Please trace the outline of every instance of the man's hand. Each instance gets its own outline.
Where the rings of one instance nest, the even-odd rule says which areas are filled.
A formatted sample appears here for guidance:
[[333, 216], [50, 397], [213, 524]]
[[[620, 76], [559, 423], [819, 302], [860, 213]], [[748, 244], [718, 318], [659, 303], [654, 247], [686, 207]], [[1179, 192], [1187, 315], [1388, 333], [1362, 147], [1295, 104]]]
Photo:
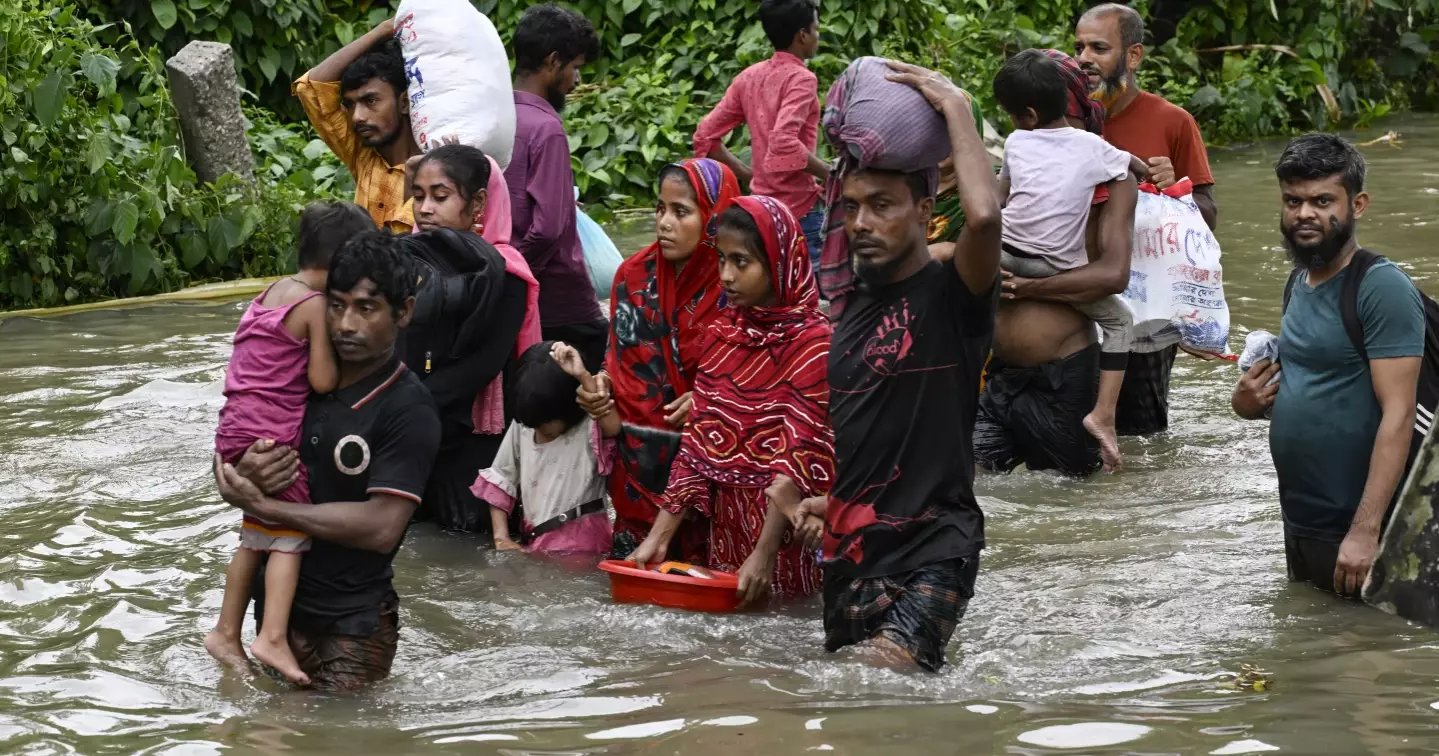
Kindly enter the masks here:
[[744, 562], [738, 574], [737, 594], [740, 598], [740, 607], [746, 607], [764, 599], [770, 594], [777, 554], [757, 547]]
[[1012, 300], [1029, 298], [1035, 281], [1036, 280], [1017, 276], [1007, 271], [1001, 271], [1002, 282], [1001, 287], [1001, 299]]
[[1279, 372], [1279, 365], [1269, 360], [1261, 360], [1253, 365], [1250, 369], [1239, 381], [1232, 395], [1231, 405], [1235, 413], [1242, 418], [1252, 420], [1262, 419], [1265, 413], [1273, 404], [1279, 389], [1279, 383], [1268, 385], [1269, 381]]
[[612, 383], [607, 373], [601, 372], [595, 378], [598, 390], [594, 392], [587, 391], [582, 384], [577, 390], [577, 401], [592, 419], [599, 420], [615, 410], [616, 406], [612, 396]]
[[917, 89], [936, 110], [945, 116], [952, 126], [962, 126], [967, 124], [970, 129], [975, 128], [970, 101], [964, 92], [943, 75], [928, 69], [894, 60], [888, 60], [887, 64], [895, 72], [888, 75], [887, 80], [909, 85]]
[[247, 513], [256, 514], [256, 509], [263, 503], [265, 496], [261, 489], [248, 479], [238, 473], [232, 465], [225, 463], [220, 454], [216, 453], [214, 457], [214, 473], [218, 489], [223, 500]]
[[267, 495], [277, 495], [283, 492], [296, 482], [299, 476], [299, 458], [296, 450], [288, 446], [276, 444], [273, 440], [257, 440], [245, 452], [234, 468], [239, 475], [251, 482]]
[[765, 489], [764, 494], [770, 507], [778, 508], [797, 531], [804, 520], [798, 516], [799, 507], [803, 500], [803, 493], [790, 477], [782, 474], [777, 474], [770, 486]]
[[664, 406], [664, 410], [668, 413], [666, 417], [666, 423], [676, 430], [682, 430], [688, 422], [693, 405], [693, 399], [692, 392], [687, 392], [672, 402]]
[[1174, 167], [1169, 157], [1160, 156], [1148, 159], [1149, 172], [1148, 181], [1162, 191], [1177, 183]]
[[1335, 592], [1347, 597], [1357, 597], [1364, 585], [1376, 556], [1379, 545], [1379, 532], [1358, 528], [1351, 528], [1341, 544], [1333, 578]]

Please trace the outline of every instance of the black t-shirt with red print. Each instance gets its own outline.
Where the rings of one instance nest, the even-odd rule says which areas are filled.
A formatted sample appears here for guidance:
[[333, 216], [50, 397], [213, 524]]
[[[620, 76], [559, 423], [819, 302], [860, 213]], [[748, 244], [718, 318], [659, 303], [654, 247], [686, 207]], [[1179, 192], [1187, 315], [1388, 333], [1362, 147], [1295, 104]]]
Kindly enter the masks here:
[[971, 293], [952, 265], [932, 262], [915, 275], [884, 287], [860, 288], [849, 295], [834, 332], [830, 354], [831, 416], [835, 434], [837, 481], [831, 494], [824, 547], [825, 568], [854, 578], [870, 578], [906, 573], [943, 560], [974, 555], [984, 546], [983, 515], [973, 493], [974, 467], [972, 441], [980, 377], [993, 335], [998, 285], [982, 296]]

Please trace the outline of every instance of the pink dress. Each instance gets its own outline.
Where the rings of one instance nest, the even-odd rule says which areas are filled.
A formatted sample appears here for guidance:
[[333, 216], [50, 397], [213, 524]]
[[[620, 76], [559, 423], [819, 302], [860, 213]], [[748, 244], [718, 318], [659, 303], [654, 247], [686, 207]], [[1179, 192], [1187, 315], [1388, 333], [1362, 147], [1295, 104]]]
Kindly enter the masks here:
[[[216, 439], [216, 450], [227, 462], [236, 463], [255, 440], [268, 439], [298, 449], [307, 401], [311, 391], [308, 375], [309, 341], [294, 337], [283, 322], [293, 308], [319, 294], [313, 292], [291, 304], [276, 308], [265, 308], [262, 303], [269, 292], [269, 287], [250, 304], [233, 337], [233, 352], [227, 371], [224, 391], [226, 402], [220, 413]], [[241, 546], [255, 550], [296, 552], [308, 550], [309, 538], [307, 534], [260, 520], [247, 514], [242, 525]], [[283, 500], [297, 502], [310, 502], [306, 472], [302, 464], [298, 481], [277, 497]]]

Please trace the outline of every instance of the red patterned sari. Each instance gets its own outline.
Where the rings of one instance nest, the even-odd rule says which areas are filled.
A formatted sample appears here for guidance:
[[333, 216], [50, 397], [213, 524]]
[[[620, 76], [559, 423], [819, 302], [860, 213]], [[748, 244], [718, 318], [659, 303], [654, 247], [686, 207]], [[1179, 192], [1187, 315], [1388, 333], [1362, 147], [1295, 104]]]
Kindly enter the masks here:
[[[806, 497], [827, 494], [834, 477], [832, 432], [828, 424], [829, 387], [826, 375], [832, 328], [819, 308], [818, 294], [801, 227], [787, 209], [769, 197], [741, 197], [735, 202], [754, 218], [765, 245], [776, 296], [773, 307], [726, 309], [727, 317], [710, 326], [694, 385], [694, 408], [671, 472], [665, 507], [676, 514], [689, 507], [711, 518], [710, 567], [737, 572], [756, 547], [769, 507], [763, 492], [778, 473], [793, 478]], [[809, 595], [820, 587], [816, 554], [804, 548], [787, 533], [777, 560], [773, 589], [778, 596]]]
[[[740, 194], [737, 179], [728, 168], [711, 159], [692, 159], [679, 162], [689, 179], [705, 229], [696, 249], [681, 271], [663, 257], [656, 242], [622, 263], [616, 274], [611, 301], [611, 336], [606, 365], [623, 428], [617, 444], [617, 461], [608, 487], [616, 512], [616, 553], [635, 547], [646, 537], [655, 519], [681, 435], [666, 423], [664, 406], [690, 391], [699, 358], [701, 336], [718, 314], [718, 257], [713, 244], [714, 214]], [[707, 561], [708, 522], [696, 517], [684, 523], [676, 535], [674, 557], [701, 564]]]

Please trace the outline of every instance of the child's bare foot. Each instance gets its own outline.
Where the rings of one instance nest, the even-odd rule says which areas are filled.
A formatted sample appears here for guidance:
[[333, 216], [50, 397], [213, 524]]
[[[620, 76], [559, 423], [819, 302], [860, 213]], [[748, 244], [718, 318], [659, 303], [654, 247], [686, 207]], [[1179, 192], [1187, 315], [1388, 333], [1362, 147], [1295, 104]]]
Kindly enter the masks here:
[[207, 634], [204, 643], [204, 647], [209, 654], [223, 665], [237, 672], [243, 673], [250, 671], [249, 660], [244, 651], [243, 645], [238, 637], [230, 637], [216, 630]]
[[1117, 472], [1122, 469], [1123, 461], [1121, 453], [1118, 447], [1116, 429], [1112, 420], [1106, 422], [1100, 419], [1092, 412], [1083, 419], [1083, 427], [1099, 442], [1102, 464], [1106, 472]]
[[250, 649], [257, 660], [281, 673], [288, 680], [299, 685], [310, 685], [310, 679], [301, 669], [287, 643], [282, 642], [278, 644], [272, 643], [261, 637], [257, 637]]

